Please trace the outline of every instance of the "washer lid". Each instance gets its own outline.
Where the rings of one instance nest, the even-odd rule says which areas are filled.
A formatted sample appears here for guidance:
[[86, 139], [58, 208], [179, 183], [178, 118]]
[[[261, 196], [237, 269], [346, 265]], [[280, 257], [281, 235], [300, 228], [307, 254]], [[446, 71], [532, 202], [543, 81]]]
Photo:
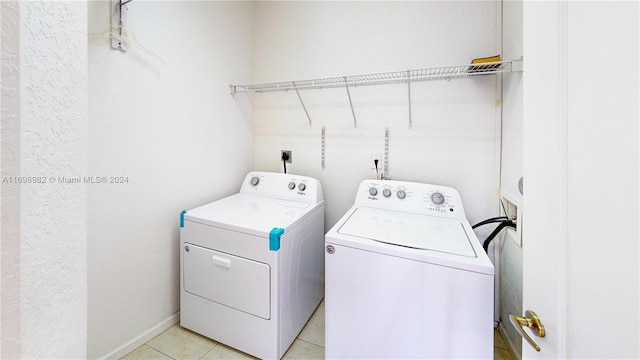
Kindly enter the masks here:
[[477, 257], [462, 223], [458, 220], [447, 219], [423, 215], [368, 208], [357, 208], [339, 229], [337, 233], [371, 239], [379, 242], [416, 249], [436, 251], [469, 257]]

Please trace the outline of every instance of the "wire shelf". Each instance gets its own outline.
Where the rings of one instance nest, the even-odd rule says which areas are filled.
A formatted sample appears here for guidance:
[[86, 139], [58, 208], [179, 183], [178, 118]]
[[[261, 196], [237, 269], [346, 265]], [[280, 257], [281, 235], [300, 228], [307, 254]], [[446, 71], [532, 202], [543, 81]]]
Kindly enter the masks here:
[[354, 127], [357, 127], [356, 115], [351, 97], [349, 87], [402, 83], [407, 84], [407, 88], [409, 111], [409, 128], [412, 128], [411, 99], [411, 83], [421, 81], [460, 78], [510, 72], [523, 72], [522, 58], [516, 60], [470, 64], [432, 68], [371, 74], [336, 77], [294, 81], [245, 85], [230, 85], [231, 94], [249, 92], [259, 93], [294, 90], [296, 93], [309, 122], [310, 127], [312, 124], [311, 117], [298, 90], [332, 88], [342, 87], [346, 89], [353, 118]]
[[377, 85], [446, 79], [459, 78], [518, 71], [522, 71], [522, 59], [509, 61], [493, 62], [469, 65], [470, 64], [423, 69], [370, 74], [292, 81], [244, 85], [230, 85], [231, 93], [254, 92], [266, 92], [315, 89]]

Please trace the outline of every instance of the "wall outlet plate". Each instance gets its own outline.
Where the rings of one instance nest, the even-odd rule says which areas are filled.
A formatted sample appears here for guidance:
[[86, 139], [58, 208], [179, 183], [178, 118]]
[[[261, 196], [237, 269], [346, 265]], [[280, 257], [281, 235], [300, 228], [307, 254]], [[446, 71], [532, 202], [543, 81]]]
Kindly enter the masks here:
[[507, 227], [505, 232], [509, 234], [508, 238], [510, 238], [520, 247], [522, 247], [522, 234], [521, 230], [522, 226], [522, 205], [518, 199], [501, 189], [501, 201], [506, 211], [505, 215], [511, 218], [515, 218], [516, 225], [516, 229], [511, 228]]
[[285, 152], [288, 156], [288, 160], [284, 161], [287, 163], [292, 163], [292, 151], [290, 150], [281, 150], [280, 161], [282, 161], [282, 157]]

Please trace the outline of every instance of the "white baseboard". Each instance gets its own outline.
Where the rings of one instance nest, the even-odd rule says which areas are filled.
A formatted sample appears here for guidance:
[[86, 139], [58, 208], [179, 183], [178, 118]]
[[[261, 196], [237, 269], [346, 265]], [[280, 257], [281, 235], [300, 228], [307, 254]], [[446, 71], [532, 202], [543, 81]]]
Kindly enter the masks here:
[[116, 360], [121, 358], [163, 332], [175, 324], [179, 322], [180, 316], [180, 312], [177, 313], [162, 321], [152, 328], [146, 331], [130, 341], [101, 358], [99, 360]]

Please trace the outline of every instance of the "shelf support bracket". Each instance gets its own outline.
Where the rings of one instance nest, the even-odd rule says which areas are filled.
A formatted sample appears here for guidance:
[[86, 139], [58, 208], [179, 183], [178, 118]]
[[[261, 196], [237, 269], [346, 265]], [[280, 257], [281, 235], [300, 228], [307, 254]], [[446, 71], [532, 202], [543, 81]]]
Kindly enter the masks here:
[[321, 129], [321, 164], [323, 171], [325, 168], [325, 149], [326, 131], [324, 125]]
[[407, 79], [408, 99], [408, 113], [409, 119], [408, 128], [411, 129], [412, 127], [412, 112], [411, 93], [411, 84], [410, 71], [407, 71]]
[[345, 85], [351, 110], [354, 122], [353, 124], [355, 129], [356, 127], [357, 129], [357, 124], [355, 112], [353, 106], [352, 99], [350, 93], [349, 87], [347, 83], [347, 77], [343, 77]]
[[301, 104], [307, 117], [309, 121], [309, 125], [310, 127], [312, 126], [312, 122], [310, 116], [306, 107], [304, 103], [297, 87], [296, 86], [295, 82], [292, 82], [294, 86], [294, 88]]
[[385, 128], [384, 139], [384, 159], [383, 172], [384, 180], [386, 180], [390, 179], [389, 174], [389, 128], [387, 127]]
[[523, 57], [519, 57], [521, 58], [511, 61], [511, 71], [514, 72], [523, 72]]
[[111, 47], [118, 50], [125, 52], [127, 51], [127, 42], [125, 42], [123, 38], [127, 37], [128, 21], [128, 9], [125, 5], [131, 1], [113, 0], [111, 2]]

